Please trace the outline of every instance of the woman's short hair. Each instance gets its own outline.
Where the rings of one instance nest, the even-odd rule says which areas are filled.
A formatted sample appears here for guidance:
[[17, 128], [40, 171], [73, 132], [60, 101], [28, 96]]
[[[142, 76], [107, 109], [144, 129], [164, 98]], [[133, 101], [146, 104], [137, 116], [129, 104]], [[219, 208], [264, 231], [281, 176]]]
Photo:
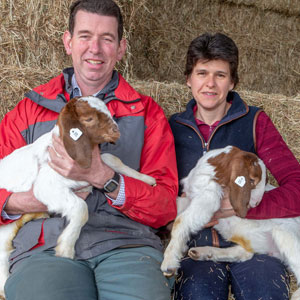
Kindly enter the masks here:
[[235, 87], [239, 83], [238, 72], [238, 59], [239, 61], [238, 49], [236, 45], [232, 39], [225, 35], [220, 33], [212, 34], [206, 33], [199, 36], [192, 41], [188, 49], [187, 53], [186, 68], [184, 73], [187, 77], [190, 76], [194, 68], [198, 61], [222, 60], [228, 62], [230, 67], [230, 73], [232, 81]]

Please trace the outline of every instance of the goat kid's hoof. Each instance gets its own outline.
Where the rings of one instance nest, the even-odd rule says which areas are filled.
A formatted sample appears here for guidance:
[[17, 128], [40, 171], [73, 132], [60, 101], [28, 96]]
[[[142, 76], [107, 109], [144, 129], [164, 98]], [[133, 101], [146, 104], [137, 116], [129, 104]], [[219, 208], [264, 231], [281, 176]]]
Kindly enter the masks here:
[[171, 277], [177, 274], [177, 270], [179, 267], [179, 263], [177, 261], [173, 263], [168, 263], [168, 262], [165, 258], [161, 265], [161, 270], [166, 277]]
[[212, 253], [208, 252], [210, 251], [204, 251], [207, 249], [203, 249], [206, 247], [202, 247], [201, 250], [203, 251], [200, 251], [196, 248], [190, 248], [188, 252], [188, 255], [191, 259], [196, 260], [211, 260], [213, 257]]
[[177, 270], [176, 269], [172, 269], [170, 270], [164, 271], [163, 274], [165, 277], [169, 278], [176, 275], [177, 274]]
[[75, 253], [74, 249], [68, 249], [61, 247], [58, 245], [55, 249], [55, 255], [58, 257], [62, 257], [72, 259], [74, 259]]

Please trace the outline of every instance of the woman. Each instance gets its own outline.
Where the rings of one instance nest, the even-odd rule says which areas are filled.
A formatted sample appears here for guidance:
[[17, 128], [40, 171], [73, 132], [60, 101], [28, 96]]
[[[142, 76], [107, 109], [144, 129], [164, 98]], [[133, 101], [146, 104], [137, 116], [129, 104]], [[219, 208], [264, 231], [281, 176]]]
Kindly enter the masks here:
[[[185, 178], [201, 156], [209, 150], [232, 145], [236, 146], [243, 150], [255, 153], [262, 159], [267, 167], [278, 182], [279, 187], [264, 195], [263, 200], [259, 206], [248, 211], [247, 218], [259, 219], [293, 217], [300, 215], [300, 165], [285, 143], [268, 116], [259, 108], [247, 105], [233, 89], [238, 84], [238, 48], [230, 38], [222, 34], [218, 33], [213, 35], [209, 34], [203, 34], [192, 41], [188, 49], [185, 73], [188, 85], [191, 89], [193, 99], [187, 104], [186, 111], [172, 115], [170, 123], [175, 139], [179, 179]], [[251, 260], [240, 263], [215, 263], [211, 261], [194, 261], [189, 258], [183, 258], [175, 284], [175, 299], [209, 300], [213, 299], [228, 300], [229, 284], [236, 300], [273, 299], [283, 300], [289, 298], [289, 283], [288, 274], [283, 264], [276, 258], [266, 255], [255, 255]], [[215, 223], [210, 223], [207, 228], [192, 236], [189, 245], [196, 246], [213, 245], [227, 248], [231, 244], [224, 241], [210, 225]], [[227, 198], [222, 201], [222, 209], [216, 213], [215, 218], [230, 216], [234, 214]]]

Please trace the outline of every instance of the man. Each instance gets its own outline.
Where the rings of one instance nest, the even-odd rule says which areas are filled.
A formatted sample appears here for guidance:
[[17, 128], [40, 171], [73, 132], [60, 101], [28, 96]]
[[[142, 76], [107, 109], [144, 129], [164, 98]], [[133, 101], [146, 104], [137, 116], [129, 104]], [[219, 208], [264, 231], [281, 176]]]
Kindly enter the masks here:
[[[47, 83], [34, 89], [10, 112], [5, 116], [0, 126], [0, 135], [1, 139], [0, 156], [4, 157], [16, 149], [34, 141], [40, 136], [53, 128], [60, 110], [71, 97], [94, 95], [105, 102], [119, 126], [121, 136], [116, 145], [107, 144], [101, 145], [101, 152], [110, 152], [117, 156], [127, 165], [156, 178], [157, 185], [152, 187], [137, 180], [116, 173], [102, 162], [98, 149], [93, 151], [92, 166], [88, 169], [82, 169], [68, 156], [60, 139], [53, 137], [53, 148], [49, 148], [52, 168], [65, 177], [89, 182], [94, 188], [92, 194], [78, 193], [87, 202], [89, 209], [89, 221], [83, 229], [76, 245], [76, 256], [74, 260], [54, 256], [54, 249], [58, 237], [65, 225], [66, 220], [56, 215], [48, 219], [31, 221], [23, 226], [14, 240], [15, 251], [11, 254], [10, 261], [11, 274], [5, 286], [7, 300], [26, 300], [43, 299], [48, 300], [121, 299], [170, 299], [170, 289], [167, 281], [159, 270], [162, 257], [162, 245], [156, 234], [156, 229], [166, 224], [176, 217], [177, 173], [173, 138], [167, 121], [161, 108], [149, 97], [139, 94], [114, 69], [116, 62], [122, 59], [126, 49], [126, 41], [122, 39], [123, 23], [119, 7], [111, 0], [80, 0], [73, 3], [70, 10], [69, 29], [63, 34], [63, 41], [67, 54], [71, 56], [74, 67], [65, 69], [61, 74]], [[5, 190], [0, 190], [1, 224], [9, 223], [28, 212], [47, 211], [46, 207], [35, 198], [32, 189], [28, 192], [10, 193]]]

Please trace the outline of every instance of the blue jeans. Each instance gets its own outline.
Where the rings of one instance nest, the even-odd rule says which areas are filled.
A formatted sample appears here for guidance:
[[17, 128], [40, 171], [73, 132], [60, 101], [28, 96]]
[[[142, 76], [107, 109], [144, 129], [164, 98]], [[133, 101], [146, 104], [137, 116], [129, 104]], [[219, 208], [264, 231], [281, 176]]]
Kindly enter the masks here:
[[86, 261], [78, 261], [54, 256], [53, 253], [45, 252], [34, 255], [24, 260], [13, 272], [7, 281], [5, 287], [5, 291], [7, 300], [119, 300], [170, 300], [170, 294], [171, 292], [169, 283], [160, 270], [160, 266], [162, 259], [162, 253], [155, 249], [150, 247], [138, 247], [132, 248], [116, 249]]
[[[189, 258], [184, 258], [181, 262], [181, 267], [178, 272], [174, 287], [174, 299], [187, 300], [228, 300], [229, 287], [231, 284], [231, 291], [234, 295], [236, 300], [289, 300], [289, 276], [287, 271], [281, 261], [273, 257], [266, 255], [254, 255], [252, 259], [241, 263], [217, 263], [210, 261], [195, 261]], [[203, 236], [206, 241], [210, 239], [205, 234], [201, 234], [192, 238], [189, 245], [196, 246], [202, 246], [207, 243], [202, 240]], [[221, 240], [221, 244], [225, 247], [229, 246]]]

